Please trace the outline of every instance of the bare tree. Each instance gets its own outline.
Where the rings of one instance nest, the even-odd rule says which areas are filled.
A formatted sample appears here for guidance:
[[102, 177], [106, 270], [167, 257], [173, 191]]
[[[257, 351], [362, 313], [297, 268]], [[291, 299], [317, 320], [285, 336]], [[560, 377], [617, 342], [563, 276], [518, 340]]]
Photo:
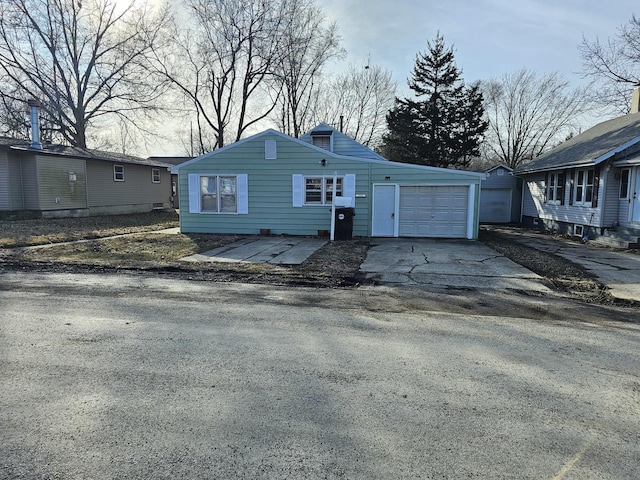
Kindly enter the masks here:
[[603, 43], [596, 39], [593, 43], [584, 38], [579, 48], [583, 63], [583, 72], [585, 77], [590, 78], [595, 82], [597, 88], [593, 89], [596, 101], [608, 111], [625, 114], [629, 112], [630, 108], [631, 91], [635, 86], [640, 85], [640, 19], [634, 15], [628, 23], [619, 28], [616, 36]]
[[318, 97], [314, 112], [314, 123], [325, 122], [337, 127], [342, 127], [344, 133], [367, 146], [374, 148], [381, 142], [383, 134], [386, 128], [386, 114], [394, 105], [397, 83], [393, 80], [391, 71], [374, 65], [367, 65], [363, 67], [352, 66], [323, 88], [318, 90]]
[[314, 120], [313, 114], [314, 104], [319, 92], [323, 69], [331, 59], [343, 57], [345, 51], [340, 48], [340, 39], [336, 23], [326, 24], [325, 16], [320, 8], [316, 7], [313, 0], [283, 0], [287, 13], [279, 38], [280, 55], [275, 71], [276, 100], [279, 109], [277, 123], [281, 131], [297, 138], [309, 128]]
[[175, 25], [173, 33], [173, 50], [157, 52], [155, 68], [158, 73], [173, 84], [180, 97], [186, 101], [185, 111], [195, 112], [195, 135], [194, 139], [196, 154], [225, 146], [226, 142], [239, 140], [248, 129], [268, 116], [276, 106], [272, 103], [264, 101], [266, 97], [267, 81], [271, 76], [278, 53], [278, 37], [283, 19], [287, 14], [283, 10], [283, 2], [279, 0], [249, 0], [241, 2], [234, 0], [186, 0], [185, 5], [188, 18], [193, 28], [187, 30], [181, 25]]
[[133, 1], [127, 4], [113, 0], [3, 0], [0, 10], [0, 69], [5, 80], [2, 94], [14, 101], [25, 101], [29, 98], [41, 99], [44, 114], [51, 122], [57, 134], [71, 145], [86, 147], [88, 131], [93, 126], [103, 126], [115, 117], [130, 120], [135, 112], [154, 107], [162, 92], [158, 85], [150, 85], [145, 72], [145, 59], [169, 18], [166, 9], [154, 10], [146, 3]]
[[557, 73], [548, 74], [539, 77], [533, 72], [527, 69], [523, 69], [513, 74], [506, 74], [500, 79], [494, 79], [482, 84], [482, 90], [485, 102], [485, 115], [489, 124], [484, 143], [485, 156], [497, 159], [501, 163], [513, 168], [539, 155], [563, 138], [575, 128], [580, 116], [589, 109], [584, 90], [579, 88], [570, 90], [568, 82]]

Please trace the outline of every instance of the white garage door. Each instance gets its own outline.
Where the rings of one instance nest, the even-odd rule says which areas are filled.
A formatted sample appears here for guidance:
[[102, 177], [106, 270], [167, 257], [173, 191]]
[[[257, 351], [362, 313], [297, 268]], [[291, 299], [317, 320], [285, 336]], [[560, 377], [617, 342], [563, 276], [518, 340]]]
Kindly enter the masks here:
[[466, 238], [467, 231], [469, 186], [407, 186], [400, 188], [399, 223], [399, 236]]
[[482, 189], [480, 196], [480, 204], [479, 221], [483, 223], [509, 223], [511, 218], [511, 201], [512, 189]]

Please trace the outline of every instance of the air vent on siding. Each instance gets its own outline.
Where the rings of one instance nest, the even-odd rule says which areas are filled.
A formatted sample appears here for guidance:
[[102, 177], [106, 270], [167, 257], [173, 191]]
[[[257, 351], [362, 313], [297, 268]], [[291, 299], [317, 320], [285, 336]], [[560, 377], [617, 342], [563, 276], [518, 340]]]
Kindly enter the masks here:
[[265, 140], [265, 159], [269, 160], [273, 160], [277, 159], [277, 147], [276, 140]]

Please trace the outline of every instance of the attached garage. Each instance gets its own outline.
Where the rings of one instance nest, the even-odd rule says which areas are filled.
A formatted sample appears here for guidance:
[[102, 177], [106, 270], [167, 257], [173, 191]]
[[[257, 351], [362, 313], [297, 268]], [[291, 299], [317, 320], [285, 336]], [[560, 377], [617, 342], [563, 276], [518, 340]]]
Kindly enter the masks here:
[[401, 186], [399, 200], [399, 235], [411, 237], [430, 237], [465, 238], [467, 234], [467, 228], [469, 193], [469, 186]]

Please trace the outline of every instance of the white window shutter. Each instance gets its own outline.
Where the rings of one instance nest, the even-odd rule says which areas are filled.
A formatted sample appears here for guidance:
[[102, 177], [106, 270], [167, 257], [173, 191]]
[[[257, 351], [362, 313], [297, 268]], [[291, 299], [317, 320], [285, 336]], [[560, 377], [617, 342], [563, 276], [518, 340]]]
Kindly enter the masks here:
[[265, 140], [265, 159], [269, 160], [273, 160], [277, 159], [277, 147], [276, 140]]
[[304, 179], [303, 175], [297, 174], [293, 174], [293, 207], [302, 207], [304, 203]]
[[352, 203], [355, 207], [356, 182], [356, 174], [346, 174], [344, 177], [343, 196], [352, 198]]
[[237, 214], [248, 214], [248, 174], [238, 174], [237, 177]]
[[199, 174], [189, 174], [188, 177], [189, 213], [200, 213], [200, 197], [199, 178]]

